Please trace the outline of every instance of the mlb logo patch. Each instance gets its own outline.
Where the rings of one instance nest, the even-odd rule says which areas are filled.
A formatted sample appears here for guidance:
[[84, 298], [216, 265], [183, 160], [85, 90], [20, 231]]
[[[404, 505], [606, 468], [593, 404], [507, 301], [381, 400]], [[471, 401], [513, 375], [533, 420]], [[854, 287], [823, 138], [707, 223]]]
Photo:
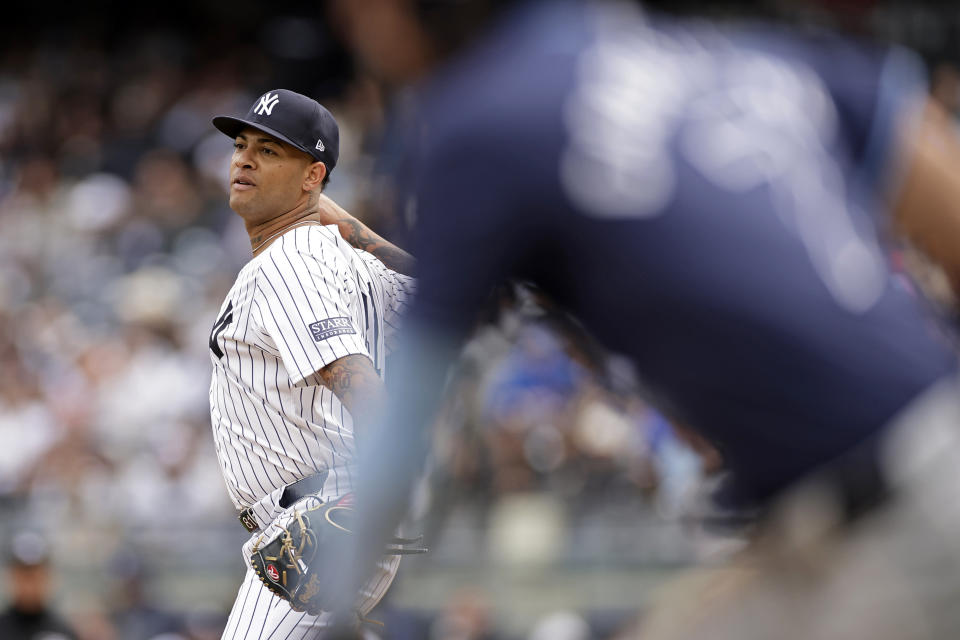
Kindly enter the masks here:
[[345, 317], [338, 317], [318, 321], [308, 325], [314, 340], [318, 342], [336, 336], [356, 333], [349, 318]]

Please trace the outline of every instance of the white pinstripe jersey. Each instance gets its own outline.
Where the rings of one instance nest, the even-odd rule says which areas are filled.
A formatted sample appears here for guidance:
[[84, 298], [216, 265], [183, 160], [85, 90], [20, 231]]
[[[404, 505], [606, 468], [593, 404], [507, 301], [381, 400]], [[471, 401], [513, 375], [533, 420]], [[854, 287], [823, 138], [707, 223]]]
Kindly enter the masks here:
[[210, 392], [211, 420], [216, 451], [231, 498], [238, 508], [246, 508], [273, 490], [319, 471], [330, 470], [327, 485], [337, 496], [350, 491], [355, 451], [351, 415], [332, 392], [313, 374], [338, 359], [355, 353], [370, 357], [382, 378], [386, 351], [391, 347], [403, 308], [413, 295], [414, 279], [393, 272], [369, 253], [352, 249], [333, 226], [313, 225], [299, 226], [285, 233], [243, 267], [221, 308], [209, 340], [213, 370]]

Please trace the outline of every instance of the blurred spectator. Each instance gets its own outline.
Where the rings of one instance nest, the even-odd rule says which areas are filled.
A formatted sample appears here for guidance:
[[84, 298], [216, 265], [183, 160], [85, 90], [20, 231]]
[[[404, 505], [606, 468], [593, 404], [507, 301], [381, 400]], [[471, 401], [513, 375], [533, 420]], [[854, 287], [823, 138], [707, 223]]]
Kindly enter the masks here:
[[34, 532], [18, 532], [11, 541], [7, 563], [7, 574], [12, 603], [0, 614], [0, 637], [21, 640], [75, 640], [78, 636], [65, 621], [53, 610], [51, 598], [52, 590], [52, 574], [46, 541]]
[[502, 637], [497, 633], [492, 622], [490, 605], [483, 593], [473, 589], [464, 589], [453, 594], [443, 610], [438, 616], [430, 630], [429, 640], [498, 640]]
[[119, 554], [113, 564], [113, 572], [117, 579], [113, 595], [110, 599], [113, 611], [112, 618], [119, 638], [129, 639], [149, 638], [155, 640], [163, 634], [175, 635], [180, 633], [185, 625], [179, 618], [161, 609], [152, 603], [147, 592], [148, 571], [145, 565], [142, 551], [138, 554], [131, 549]]

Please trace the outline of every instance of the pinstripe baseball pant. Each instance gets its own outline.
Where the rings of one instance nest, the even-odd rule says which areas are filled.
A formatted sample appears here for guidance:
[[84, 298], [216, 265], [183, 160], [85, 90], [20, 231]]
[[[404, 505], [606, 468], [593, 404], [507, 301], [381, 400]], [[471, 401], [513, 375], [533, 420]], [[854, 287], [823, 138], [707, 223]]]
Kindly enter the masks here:
[[[285, 600], [274, 594], [262, 583], [248, 563], [246, 575], [229, 617], [221, 640], [309, 640], [316, 637], [318, 631], [328, 626], [330, 615], [326, 613], [316, 616], [294, 611]], [[380, 559], [373, 575], [361, 588], [356, 603], [356, 608], [361, 616], [366, 616], [384, 595], [395, 577], [400, 561], [400, 555], [386, 555]], [[252, 509], [252, 514], [262, 526], [268, 522], [263, 532], [269, 536], [274, 533], [271, 529], [289, 510], [280, 506], [280, 498], [284, 490], [280, 488], [263, 497]], [[247, 558], [258, 534], [254, 534], [244, 546], [243, 553]], [[296, 508], [319, 498], [308, 497], [289, 508]], [[335, 499], [324, 490], [319, 499], [326, 501]]]
[[[329, 621], [329, 614], [325, 613], [318, 616], [295, 612], [290, 608], [289, 603], [268, 590], [252, 570], [248, 569], [222, 636], [222, 640], [309, 640], [316, 637], [316, 632], [326, 627]], [[384, 595], [395, 577], [400, 560], [400, 556], [385, 556], [378, 564], [376, 574], [361, 588], [358, 611], [365, 616]]]

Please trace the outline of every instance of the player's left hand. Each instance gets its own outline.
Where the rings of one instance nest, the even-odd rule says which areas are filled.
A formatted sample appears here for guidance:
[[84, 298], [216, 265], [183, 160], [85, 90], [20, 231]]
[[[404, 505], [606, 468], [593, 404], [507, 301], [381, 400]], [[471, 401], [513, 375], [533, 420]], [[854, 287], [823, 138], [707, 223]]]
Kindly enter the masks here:
[[[323, 579], [326, 569], [320, 565], [322, 554], [317, 553], [320, 547], [346, 548], [344, 537], [352, 535], [353, 511], [349, 495], [332, 502], [325, 503], [315, 496], [308, 496], [296, 502], [281, 516], [270, 525], [251, 547], [248, 559], [251, 567], [269, 590], [289, 602], [294, 611], [317, 615], [330, 608], [332, 597], [327, 590], [336, 586]], [[393, 538], [385, 550], [386, 555], [399, 555], [424, 553], [426, 548], [406, 546], [418, 543], [419, 539]]]

